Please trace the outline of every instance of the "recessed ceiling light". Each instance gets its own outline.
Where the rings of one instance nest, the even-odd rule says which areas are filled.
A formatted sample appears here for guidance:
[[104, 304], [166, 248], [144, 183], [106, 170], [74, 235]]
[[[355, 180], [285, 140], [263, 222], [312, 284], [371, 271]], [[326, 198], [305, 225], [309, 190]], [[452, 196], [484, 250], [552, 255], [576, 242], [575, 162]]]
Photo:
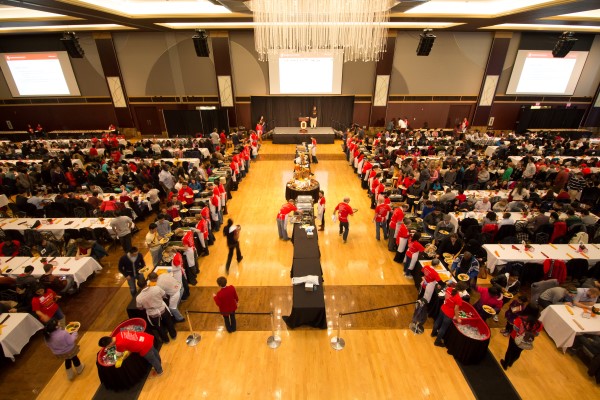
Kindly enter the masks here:
[[8, 6], [0, 5], [0, 20], [4, 20], [21, 19], [21, 20], [42, 18], [47, 19], [56, 18], [67, 19], [76, 19], [64, 15], [40, 11], [17, 7]]
[[537, 24], [502, 24], [484, 27], [479, 29], [504, 30], [517, 30], [515, 31], [524, 30], [547, 31], [567, 31], [590, 32], [600, 32], [600, 26], [580, 25]]
[[529, 8], [548, 3], [560, 2], [556, 0], [432, 0], [428, 2], [412, 8], [404, 12], [404, 14], [433, 15], [458, 15], [466, 17], [473, 16], [488, 17], [512, 13], [517, 10]]
[[97, 30], [109, 30], [132, 29], [136, 29], [116, 24], [84, 24], [82, 25], [53, 25], [37, 26], [15, 27], [4, 27], [0, 28], [0, 32], [11, 32], [34, 31], [43, 31], [47, 32], [52, 31], [57, 31], [74, 30], [78, 31]]
[[215, 4], [208, 0], [172, 0], [168, 1], [164, 0], [61, 0], [73, 4], [90, 5], [95, 8], [114, 13], [127, 15], [132, 17], [155, 16], [164, 16], [185, 15], [189, 16], [197, 14], [231, 14], [230, 10], [223, 6]]

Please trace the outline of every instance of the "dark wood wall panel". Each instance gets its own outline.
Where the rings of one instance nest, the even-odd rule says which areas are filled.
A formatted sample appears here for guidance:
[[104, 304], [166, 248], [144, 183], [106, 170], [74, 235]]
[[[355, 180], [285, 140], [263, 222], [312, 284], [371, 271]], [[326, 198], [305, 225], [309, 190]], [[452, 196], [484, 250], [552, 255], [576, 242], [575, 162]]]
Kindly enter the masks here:
[[370, 126], [378, 127], [382, 127], [386, 125], [386, 111], [387, 107], [385, 106], [376, 106], [378, 107], [373, 106], [371, 110], [370, 122]]
[[51, 105], [29, 106], [4, 106], [0, 107], [0, 121], [2, 121], [2, 130], [7, 130], [4, 121], [10, 120], [15, 130], [26, 130], [27, 124], [33, 125], [40, 123], [47, 131], [60, 130], [82, 129], [83, 130], [106, 129], [110, 123], [114, 123], [117, 119], [114, 107], [110, 104], [104, 104], [100, 105]]
[[585, 124], [586, 127], [596, 127], [600, 126], [600, 108], [591, 108], [591, 109], [587, 117]]
[[[251, 103], [236, 103], [235, 109], [236, 113], [237, 121], [237, 126], [243, 126], [247, 128], [252, 128], [253, 124], [251, 118]], [[272, 126], [267, 126], [267, 129], [271, 130]]]
[[454, 105], [466, 106], [470, 108], [469, 112], [466, 116], [470, 115], [475, 104], [461, 103], [389, 103], [386, 121], [396, 118], [396, 119], [406, 117], [409, 121], [409, 125], [414, 128], [420, 128], [424, 127], [426, 122], [428, 127], [433, 129], [440, 128], [452, 128], [454, 124], [454, 117], [449, 115], [451, 106]]
[[353, 121], [361, 126], [369, 126], [369, 120], [371, 108], [371, 103], [354, 103], [353, 117]]
[[493, 128], [496, 130], [511, 130], [515, 129], [516, 125], [516, 121], [518, 120], [520, 109], [522, 104], [512, 103], [494, 103], [494, 104], [490, 113], [490, 117], [494, 117], [494, 121]]

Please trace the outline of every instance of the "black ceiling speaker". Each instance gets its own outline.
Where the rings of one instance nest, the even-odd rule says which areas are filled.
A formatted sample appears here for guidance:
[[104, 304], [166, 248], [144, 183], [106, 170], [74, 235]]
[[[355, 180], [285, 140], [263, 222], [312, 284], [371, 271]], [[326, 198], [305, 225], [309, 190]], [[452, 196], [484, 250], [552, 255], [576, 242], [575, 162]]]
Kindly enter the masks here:
[[83, 58], [85, 53], [79, 43], [78, 38], [74, 32], [65, 32], [60, 40], [64, 46], [67, 52], [71, 58]]
[[422, 34], [420, 34], [420, 40], [417, 49], [417, 56], [427, 56], [429, 55], [433, 45], [436, 38], [431, 29], [424, 29]]
[[208, 57], [209, 55], [208, 36], [205, 30], [196, 30], [196, 34], [192, 38], [197, 56], [200, 57]]
[[574, 32], [564, 32], [559, 38], [552, 52], [554, 58], [564, 58], [572, 49], [575, 43], [578, 39], [574, 37]]

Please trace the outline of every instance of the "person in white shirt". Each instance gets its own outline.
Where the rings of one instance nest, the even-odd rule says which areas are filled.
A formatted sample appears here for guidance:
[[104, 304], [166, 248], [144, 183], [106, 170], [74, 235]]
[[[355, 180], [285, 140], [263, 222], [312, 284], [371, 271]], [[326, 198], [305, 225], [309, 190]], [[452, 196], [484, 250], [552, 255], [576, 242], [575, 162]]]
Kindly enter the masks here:
[[510, 213], [505, 213], [504, 212], [503, 217], [498, 223], [499, 226], [508, 225], [515, 225], [515, 221], [512, 217]]
[[491, 210], [491, 204], [488, 197], [484, 197], [483, 199], [476, 202], [474, 206], [474, 211], [479, 212], [486, 212]]
[[168, 168], [165, 164], [162, 168], [161, 172], [159, 174], [159, 182], [165, 186], [169, 191], [174, 187], [176, 182], [174, 176], [169, 172]]
[[160, 275], [154, 272], [153, 272], [148, 275], [148, 280], [163, 290], [169, 297], [169, 302], [168, 306], [171, 313], [175, 319], [175, 322], [181, 322], [186, 321], [178, 309], [178, 307], [183, 289], [182, 285], [169, 273], [164, 273]]
[[155, 327], [159, 332], [162, 342], [167, 343], [170, 341], [169, 336], [174, 340], [177, 335], [173, 321], [172, 316], [163, 299], [166, 295], [165, 291], [161, 288], [157, 286], [148, 286], [145, 279], [139, 279], [138, 286], [142, 289], [136, 298], [136, 307], [145, 310], [151, 326]]

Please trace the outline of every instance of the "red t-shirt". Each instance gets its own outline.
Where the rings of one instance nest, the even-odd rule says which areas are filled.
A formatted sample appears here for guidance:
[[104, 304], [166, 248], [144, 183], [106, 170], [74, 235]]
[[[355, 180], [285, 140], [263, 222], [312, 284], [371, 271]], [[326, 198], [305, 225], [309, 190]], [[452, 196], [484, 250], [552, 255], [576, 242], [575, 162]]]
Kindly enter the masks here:
[[141, 356], [145, 356], [153, 346], [154, 336], [145, 332], [125, 331], [121, 331], [115, 335], [115, 343], [117, 351], [122, 352], [127, 351], [137, 353]]
[[325, 197], [321, 197], [318, 202], [319, 205], [324, 206], [325, 206], [326, 202], [326, 201]]
[[203, 219], [200, 219], [196, 226], [196, 230], [197, 228], [203, 235], [204, 239], [207, 239], [208, 237], [208, 232], [207, 225], [206, 221], [202, 218]]
[[422, 287], [426, 287], [427, 284], [432, 282], [436, 282], [440, 280], [440, 277], [437, 271], [430, 265], [425, 265], [422, 269], [423, 276], [424, 280], [422, 283]]
[[375, 212], [375, 221], [378, 222], [385, 222], [387, 219], [388, 213], [392, 211], [391, 210], [390, 206], [387, 204], [380, 204], [376, 207]]
[[457, 293], [453, 296], [450, 295], [452, 288], [449, 288], [446, 293], [446, 298], [443, 305], [441, 307], [441, 311], [447, 316], [454, 319], [455, 313], [455, 306], [461, 306], [464, 300], [461, 298], [459, 293]]
[[[194, 196], [193, 191], [189, 186], [184, 187], [186, 188], [183, 187], [179, 190], [177, 198], [179, 201], [187, 205], [191, 205], [192, 204], [194, 199], [193, 196]], [[190, 196], [191, 197], [186, 197], [186, 196]]]
[[410, 258], [415, 254], [424, 251], [424, 247], [422, 245], [419, 241], [411, 241], [408, 246], [407, 253], [406, 251], [406, 256]]
[[297, 211], [297, 207], [293, 204], [289, 203], [286, 203], [281, 207], [279, 212], [277, 216], [277, 219], [282, 220], [284, 220], [287, 214], [291, 213], [289, 212]]
[[404, 213], [401, 207], [397, 207], [393, 212], [390, 222], [390, 229], [396, 230], [396, 224], [404, 219]]
[[56, 301], [56, 293], [51, 289], [46, 289], [43, 295], [38, 297], [33, 297], [32, 302], [32, 311], [40, 311], [44, 314], [50, 317], [54, 316], [59, 307]]
[[[397, 237], [396, 238], [396, 244], [399, 245], [401, 239], [407, 239], [410, 237], [410, 233], [408, 228], [407, 227], [404, 223], [401, 223], [399, 228]], [[392, 233], [389, 234], [392, 235]]]
[[340, 222], [348, 222], [348, 215], [353, 215], [353, 211], [351, 207], [346, 203], [342, 202], [343, 203], [339, 203], [335, 208], [334, 211], [338, 211], [338, 217]]
[[237, 304], [239, 300], [236, 291], [234, 287], [230, 285], [220, 289], [214, 297], [214, 300], [222, 314], [227, 315], [237, 310]]
[[193, 248], [195, 247], [195, 244], [193, 236], [193, 231], [189, 230], [191, 231], [186, 232], [182, 239], [182, 242], [185, 246]]

